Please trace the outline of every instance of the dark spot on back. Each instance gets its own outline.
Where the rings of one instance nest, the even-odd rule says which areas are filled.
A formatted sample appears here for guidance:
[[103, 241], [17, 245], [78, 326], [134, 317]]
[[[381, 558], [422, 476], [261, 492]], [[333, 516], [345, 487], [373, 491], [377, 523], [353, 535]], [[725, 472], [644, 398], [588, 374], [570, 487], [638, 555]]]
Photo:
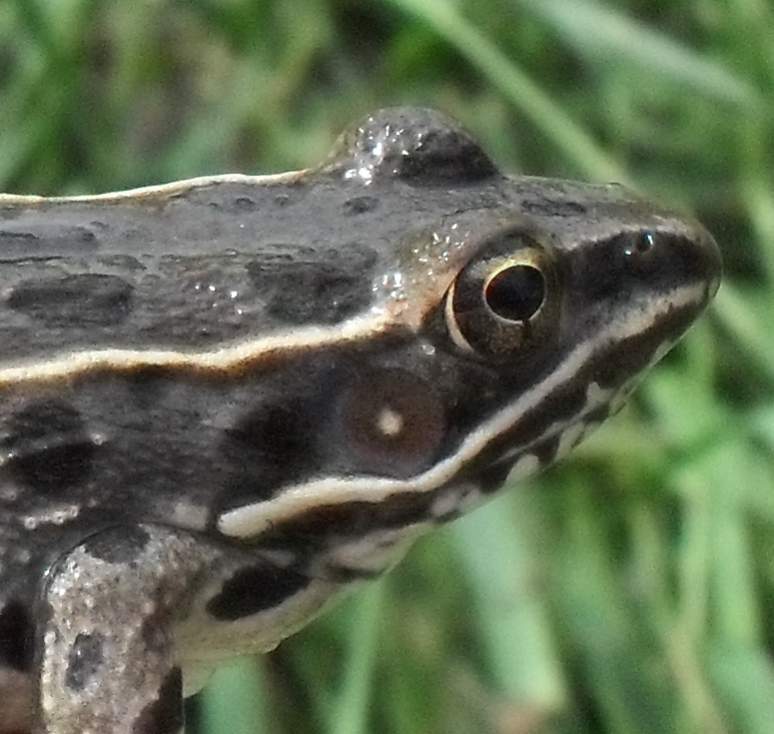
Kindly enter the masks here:
[[21, 482], [44, 494], [53, 493], [85, 481], [91, 472], [93, 459], [96, 448], [86, 431], [84, 421], [75, 409], [63, 402], [52, 401], [29, 404], [9, 417], [2, 427], [0, 445], [8, 454], [7, 465], [10, 472]]
[[105, 266], [113, 268], [120, 268], [124, 270], [138, 272], [147, 270], [146, 266], [142, 264], [138, 258], [127, 254], [111, 254], [102, 256], [98, 260], [100, 266]]
[[138, 559], [144, 550], [150, 538], [148, 534], [144, 529], [134, 526], [125, 526], [108, 529], [86, 540], [83, 545], [83, 550], [93, 557], [108, 563], [119, 564], [127, 564]]
[[92, 678], [99, 673], [104, 662], [103, 645], [103, 637], [98, 634], [78, 634], [69, 652], [67, 669], [65, 675], [65, 684], [72, 690], [78, 691], [83, 690]]
[[182, 675], [179, 667], [173, 667], [165, 678], [160, 687], [157, 699], [145, 708], [133, 726], [131, 734], [176, 734], [183, 726], [182, 689]]
[[129, 283], [114, 275], [84, 273], [66, 276], [25, 280], [17, 284], [8, 298], [9, 307], [49, 325], [72, 326], [80, 327], [113, 325], [122, 322], [130, 312], [133, 288]]
[[571, 217], [585, 214], [587, 210], [586, 206], [574, 201], [557, 199], [541, 198], [539, 199], [526, 199], [521, 201], [521, 206], [526, 212], [538, 215], [552, 217]]
[[207, 204], [209, 208], [236, 214], [254, 211], [258, 208], [257, 202], [249, 196], [241, 195], [236, 197], [209, 201]]
[[252, 198], [245, 196], [238, 196], [233, 201], [233, 207], [235, 211], [254, 211], [257, 207], [257, 203]]
[[0, 667], [5, 666], [26, 673], [31, 667], [32, 662], [34, 629], [27, 607], [18, 601], [10, 601], [0, 611]]
[[237, 620], [276, 606], [310, 584], [309, 578], [291, 569], [280, 568], [268, 563], [263, 563], [255, 566], [243, 569], [237, 572], [224, 583], [222, 591], [208, 602], [207, 611], [219, 620]]
[[267, 312], [279, 321], [293, 324], [334, 323], [353, 315], [367, 307], [372, 298], [371, 283], [373, 267], [376, 261], [376, 253], [368, 247], [357, 244], [351, 244], [340, 249], [307, 252], [290, 260], [253, 261], [247, 264], [246, 269], [256, 289], [267, 302]]
[[34, 233], [23, 231], [6, 231], [0, 230], [0, 241], [4, 240], [17, 241], [24, 241], [31, 242], [37, 240], [38, 238]]
[[379, 198], [368, 196], [356, 196], [358, 197], [353, 197], [344, 202], [343, 209], [345, 215], [356, 215], [365, 213], [373, 210], [379, 205]]
[[51, 218], [36, 213], [28, 218], [24, 217], [26, 224], [21, 221], [21, 213], [30, 214], [30, 210], [21, 210], [16, 222], [4, 226], [0, 231], [0, 247], [5, 258], [26, 259], [50, 258], [54, 255], [58, 256], [91, 254], [99, 248], [99, 243], [94, 232], [83, 226], [68, 226], [57, 220], [56, 215], [51, 213]]

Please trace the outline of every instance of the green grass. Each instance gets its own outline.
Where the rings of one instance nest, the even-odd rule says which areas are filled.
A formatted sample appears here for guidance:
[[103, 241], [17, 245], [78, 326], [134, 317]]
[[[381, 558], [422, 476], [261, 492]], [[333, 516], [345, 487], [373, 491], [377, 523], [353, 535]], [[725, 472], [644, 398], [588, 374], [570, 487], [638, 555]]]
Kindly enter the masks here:
[[768, 2], [710, 0], [600, 3], [587, 0], [383, 0], [374, 2], [201, 0], [120, 3], [97, 0], [6, 0], [0, 4], [0, 191], [68, 194], [115, 189], [228, 170], [273, 171], [306, 166], [320, 159], [341, 127], [373, 107], [409, 103], [437, 106], [461, 118], [506, 170], [628, 182], [651, 195], [693, 210], [718, 237], [726, 263], [726, 279], [711, 313], [645, 383], [633, 404], [562, 465], [419, 544], [399, 570], [348, 600], [270, 655], [219, 673], [200, 707], [200, 734], [358, 734], [693, 733], [769, 733], [774, 723], [774, 281], [774, 10]]

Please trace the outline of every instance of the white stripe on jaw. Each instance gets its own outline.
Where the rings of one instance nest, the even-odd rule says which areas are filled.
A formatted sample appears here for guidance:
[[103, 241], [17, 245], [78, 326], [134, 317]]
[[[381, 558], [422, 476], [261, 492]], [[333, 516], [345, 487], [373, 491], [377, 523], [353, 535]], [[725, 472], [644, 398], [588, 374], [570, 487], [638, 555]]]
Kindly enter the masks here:
[[[361, 501], [379, 503], [391, 495], [403, 492], [429, 492], [448, 482], [495, 437], [501, 434], [515, 424], [520, 417], [536, 407], [559, 387], [573, 379], [597, 350], [635, 336], [654, 326], [672, 310], [684, 308], [704, 300], [705, 284], [695, 284], [675, 288], [670, 295], [655, 302], [635, 303], [617, 320], [612, 323], [594, 339], [578, 345], [552, 373], [476, 429], [453, 454], [419, 475], [403, 480], [359, 476], [355, 477], [337, 476], [324, 478], [286, 487], [273, 498], [230, 510], [219, 516], [217, 529], [226, 536], [247, 539], [269, 529], [274, 523], [281, 522], [311, 507]], [[553, 433], [567, 427], [562, 424], [556, 424]]]

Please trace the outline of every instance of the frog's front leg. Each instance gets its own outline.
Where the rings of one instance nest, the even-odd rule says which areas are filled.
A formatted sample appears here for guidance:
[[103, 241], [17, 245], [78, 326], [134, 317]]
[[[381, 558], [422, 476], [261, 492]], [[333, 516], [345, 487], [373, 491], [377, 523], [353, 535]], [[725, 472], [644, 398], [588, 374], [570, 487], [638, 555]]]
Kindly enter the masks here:
[[173, 626], [184, 615], [196, 582], [213, 559], [211, 551], [197, 543], [195, 537], [163, 527], [140, 525], [110, 528], [92, 536], [59, 560], [49, 573], [42, 596], [41, 622], [37, 631], [38, 681], [38, 708], [35, 734], [177, 734], [183, 726], [181, 672], [174, 659]]

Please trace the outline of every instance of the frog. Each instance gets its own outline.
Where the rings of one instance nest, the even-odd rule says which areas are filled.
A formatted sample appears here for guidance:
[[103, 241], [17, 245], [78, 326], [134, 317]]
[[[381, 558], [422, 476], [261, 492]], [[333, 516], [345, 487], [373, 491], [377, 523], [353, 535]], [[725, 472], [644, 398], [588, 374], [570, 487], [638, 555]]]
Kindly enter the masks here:
[[0, 717], [0, 732], [49, 734], [171, 734], [184, 728], [183, 700], [200, 690], [211, 671], [228, 658], [269, 651], [348, 590], [391, 569], [417, 537], [460, 516], [563, 456], [623, 405], [645, 372], [667, 352], [706, 308], [718, 288], [722, 263], [714, 238], [692, 217], [643, 197], [623, 186], [505, 174], [463, 126], [436, 110], [403, 107], [376, 111], [347, 129], [323, 163], [309, 169], [270, 175], [225, 174], [99, 195], [58, 197], [0, 194]]

